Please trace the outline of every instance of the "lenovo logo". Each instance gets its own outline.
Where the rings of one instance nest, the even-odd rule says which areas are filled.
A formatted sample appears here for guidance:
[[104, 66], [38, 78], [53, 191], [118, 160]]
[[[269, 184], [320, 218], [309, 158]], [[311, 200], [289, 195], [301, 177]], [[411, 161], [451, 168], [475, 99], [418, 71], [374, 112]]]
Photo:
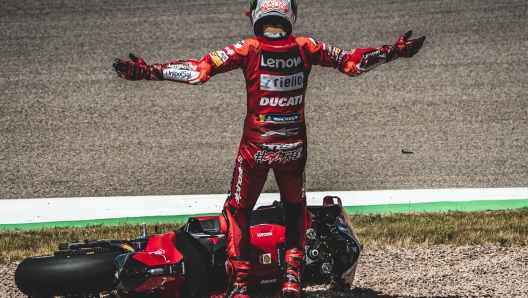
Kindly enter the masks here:
[[302, 63], [301, 57], [291, 58], [286, 60], [284, 59], [275, 59], [269, 58], [266, 60], [264, 56], [261, 56], [261, 61], [260, 65], [262, 68], [269, 69], [277, 68], [278, 69], [290, 69], [295, 68]]
[[274, 52], [262, 51], [260, 59], [259, 70], [265, 70], [279, 72], [290, 72], [298, 70], [304, 66], [304, 63], [301, 56], [299, 51], [287, 52]]

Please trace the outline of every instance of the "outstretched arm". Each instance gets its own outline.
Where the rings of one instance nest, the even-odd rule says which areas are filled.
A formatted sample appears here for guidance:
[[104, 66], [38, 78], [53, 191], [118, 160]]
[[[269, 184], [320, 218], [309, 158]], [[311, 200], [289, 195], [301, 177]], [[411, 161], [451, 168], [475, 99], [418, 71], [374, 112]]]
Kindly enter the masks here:
[[113, 66], [119, 77], [129, 80], [168, 80], [190, 84], [201, 84], [206, 82], [215, 74], [239, 68], [242, 58], [233, 51], [230, 46], [221, 50], [209, 53], [200, 60], [175, 60], [170, 62], [157, 64], [148, 65], [142, 58], [131, 53], [129, 55], [131, 61], [127, 61], [119, 59], [115, 59]]
[[305, 38], [303, 46], [308, 45], [308, 47], [313, 54], [314, 63], [323, 66], [336, 68], [340, 71], [350, 76], [356, 76], [361, 75], [384, 63], [392, 61], [400, 57], [406, 58], [414, 56], [421, 48], [426, 36], [416, 39], [408, 40], [413, 31], [408, 31], [399, 38], [394, 45], [386, 45], [379, 48], [361, 48], [349, 51], [323, 43], [314, 42]]

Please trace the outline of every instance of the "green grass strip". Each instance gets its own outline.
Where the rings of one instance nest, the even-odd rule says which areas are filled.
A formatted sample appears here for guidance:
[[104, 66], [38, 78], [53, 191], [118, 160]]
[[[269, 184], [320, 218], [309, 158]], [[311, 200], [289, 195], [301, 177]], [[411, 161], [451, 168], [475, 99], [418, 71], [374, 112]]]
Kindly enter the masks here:
[[[379, 214], [402, 213], [436, 212], [457, 211], [472, 211], [495, 210], [520, 209], [528, 209], [528, 199], [520, 199], [518, 200], [487, 200], [454, 202], [439, 202], [400, 204], [370, 205], [366, 206], [344, 206], [346, 212], [350, 214]], [[186, 222], [189, 217], [196, 216], [218, 215], [219, 213], [213, 214], [184, 215], [174, 216], [157, 216], [126, 218], [106, 219], [101, 219], [77, 221], [48, 222], [44, 223], [8, 224], [0, 224], [0, 230], [9, 230], [20, 229], [24, 230], [59, 227], [83, 227], [99, 225], [115, 226], [125, 224], [140, 224], [144, 222], [148, 224]]]
[[483, 200], [454, 202], [435, 202], [421, 203], [399, 204], [372, 205], [364, 206], [345, 206], [344, 208], [348, 214], [379, 214], [402, 213], [438, 212], [457, 211], [475, 211], [496, 210], [519, 209], [528, 209], [528, 199], [521, 199], [517, 200]]

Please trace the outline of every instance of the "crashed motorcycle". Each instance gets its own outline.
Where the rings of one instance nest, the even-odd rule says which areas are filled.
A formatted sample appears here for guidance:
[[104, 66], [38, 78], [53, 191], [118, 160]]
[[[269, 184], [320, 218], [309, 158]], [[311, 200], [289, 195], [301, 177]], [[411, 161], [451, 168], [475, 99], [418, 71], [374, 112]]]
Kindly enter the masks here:
[[[221, 215], [190, 217], [182, 228], [170, 233], [147, 235], [147, 229], [144, 223], [142, 235], [133, 240], [97, 240], [60, 244], [57, 251], [52, 255], [27, 258], [18, 265], [15, 274], [15, 282], [20, 291], [30, 297], [37, 298], [61, 296], [66, 297], [99, 297], [100, 292], [114, 298], [149, 297], [171, 298], [194, 297], [228, 286], [224, 264], [226, 257], [226, 238], [222, 230]], [[330, 289], [345, 289], [353, 279], [362, 247], [353, 229], [351, 222], [338, 197], [326, 196], [321, 206], [307, 206], [311, 216], [311, 224], [306, 231], [306, 257], [303, 279], [327, 283]], [[252, 290], [266, 288], [280, 288], [282, 284], [285, 244], [285, 226], [283, 209], [281, 203], [275, 202], [269, 206], [262, 206], [253, 211], [250, 224], [252, 265], [251, 263], [249, 286]]]

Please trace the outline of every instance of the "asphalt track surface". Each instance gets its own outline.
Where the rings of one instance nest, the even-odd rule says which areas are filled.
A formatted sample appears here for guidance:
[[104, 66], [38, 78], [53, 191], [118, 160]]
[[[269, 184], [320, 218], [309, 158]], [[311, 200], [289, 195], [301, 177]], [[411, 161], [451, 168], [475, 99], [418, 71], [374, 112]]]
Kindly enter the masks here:
[[[253, 35], [246, 16], [248, 1], [139, 1], [135, 0], [95, 1], [20, 0], [0, 1], [0, 199], [59, 197], [227, 193], [245, 113], [245, 88], [241, 70], [219, 75], [202, 86], [191, 86], [169, 82], [129, 82], [118, 78], [112, 68], [114, 57], [125, 59], [130, 51], [140, 55], [149, 63], [164, 62], [179, 58], [197, 58]], [[411, 28], [415, 37], [427, 36], [424, 47], [415, 57], [386, 64], [359, 78], [350, 78], [333, 69], [316, 67], [312, 71], [305, 103], [309, 138], [309, 154], [306, 172], [308, 191], [444, 188], [525, 187], [528, 180], [528, 89], [527, 84], [528, 4], [526, 0], [361, 1], [355, 0], [301, 0], [294, 33], [348, 49], [394, 43], [399, 36]], [[271, 173], [263, 192], [278, 192]]]

